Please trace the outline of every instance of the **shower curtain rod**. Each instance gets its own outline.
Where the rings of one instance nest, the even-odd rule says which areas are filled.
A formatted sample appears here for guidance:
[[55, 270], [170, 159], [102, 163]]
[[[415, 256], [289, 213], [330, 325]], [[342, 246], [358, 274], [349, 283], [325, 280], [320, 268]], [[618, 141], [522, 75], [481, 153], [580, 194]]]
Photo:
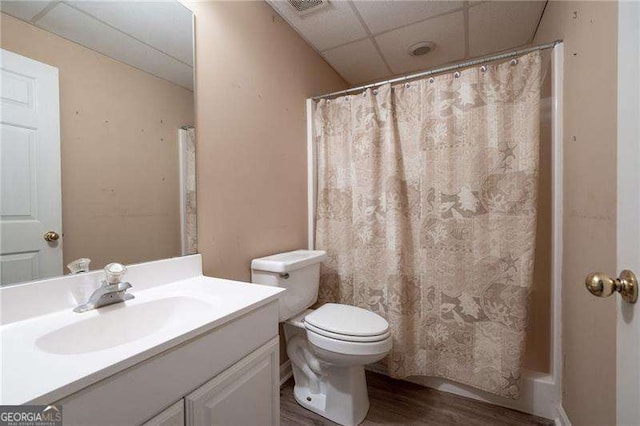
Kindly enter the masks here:
[[343, 90], [327, 94], [311, 97], [314, 101], [326, 98], [352, 93], [387, 84], [392, 84], [414, 79], [443, 73], [499, 60], [511, 58], [535, 51], [550, 49], [563, 41], [557, 40], [550, 43], [535, 46], [485, 57], [473, 59], [463, 62], [413, 74], [409, 74], [402, 76], [357, 87]]

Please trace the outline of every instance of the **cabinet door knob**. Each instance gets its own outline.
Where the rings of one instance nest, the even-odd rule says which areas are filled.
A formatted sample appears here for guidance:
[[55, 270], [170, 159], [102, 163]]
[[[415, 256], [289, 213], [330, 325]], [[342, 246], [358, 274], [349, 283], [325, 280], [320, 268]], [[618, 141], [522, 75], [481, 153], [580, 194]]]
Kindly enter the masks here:
[[53, 231], [49, 231], [45, 233], [43, 237], [45, 241], [49, 242], [56, 241], [60, 238], [59, 234]]
[[585, 280], [585, 284], [590, 293], [599, 297], [607, 297], [611, 295], [616, 291], [620, 293], [624, 301], [631, 304], [636, 303], [638, 296], [638, 281], [635, 274], [629, 270], [623, 270], [618, 278], [613, 279], [606, 274], [599, 272], [589, 274]]

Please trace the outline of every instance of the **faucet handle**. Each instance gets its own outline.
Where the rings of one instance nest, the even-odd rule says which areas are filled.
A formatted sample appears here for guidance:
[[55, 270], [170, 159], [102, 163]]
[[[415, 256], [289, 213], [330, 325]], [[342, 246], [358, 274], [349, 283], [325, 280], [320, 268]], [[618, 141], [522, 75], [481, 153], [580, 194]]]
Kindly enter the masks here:
[[118, 263], [111, 263], [106, 265], [104, 269], [106, 277], [107, 284], [115, 284], [120, 283], [127, 270], [126, 266]]
[[91, 259], [87, 258], [81, 258], [73, 261], [68, 264], [67, 267], [70, 271], [70, 274], [76, 274], [85, 272], [89, 272], [89, 265], [91, 261]]

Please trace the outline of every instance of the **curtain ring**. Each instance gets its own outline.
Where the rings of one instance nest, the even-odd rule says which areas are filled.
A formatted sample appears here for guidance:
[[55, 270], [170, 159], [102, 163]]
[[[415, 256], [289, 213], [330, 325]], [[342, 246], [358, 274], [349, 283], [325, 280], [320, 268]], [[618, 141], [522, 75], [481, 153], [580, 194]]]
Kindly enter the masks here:
[[434, 83], [435, 80], [432, 76], [430, 79], [429, 77], [429, 82], [432, 83]]
[[378, 94], [378, 90], [376, 89], [374, 89], [373, 92], [374, 95], [377, 95]]
[[516, 59], [512, 59], [510, 63], [510, 65], [514, 66], [518, 64], [518, 60]]
[[459, 71], [456, 71], [454, 74], [454, 78], [456, 78], [456, 79], [460, 77], [460, 75], [461, 75]]
[[487, 71], [487, 67], [484, 65], [483, 64], [480, 68], [481, 72], [485, 73]]

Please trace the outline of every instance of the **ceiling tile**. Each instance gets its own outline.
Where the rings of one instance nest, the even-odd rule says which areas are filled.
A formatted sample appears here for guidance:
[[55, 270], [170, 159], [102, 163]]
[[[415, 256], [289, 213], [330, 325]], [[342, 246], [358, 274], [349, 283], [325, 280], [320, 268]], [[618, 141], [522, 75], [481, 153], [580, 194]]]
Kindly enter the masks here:
[[346, 80], [352, 84], [360, 83], [382, 78], [388, 75], [388, 71], [382, 59], [378, 53], [373, 43], [369, 38], [329, 50], [323, 51], [323, 55], [334, 69]]
[[[464, 13], [460, 11], [435, 18], [385, 33], [376, 37], [376, 41], [387, 61], [395, 74], [405, 73], [424, 69], [464, 58], [465, 54], [464, 31]], [[423, 56], [411, 56], [408, 52], [409, 46], [422, 41], [430, 41], [436, 43], [436, 48], [428, 54]]]
[[192, 42], [193, 38], [192, 25], [192, 12], [179, 2], [155, 1], [133, 2], [96, 1], [76, 0], [68, 3], [110, 25], [146, 43], [189, 65], [193, 66], [193, 59]]
[[461, 8], [463, 5], [463, 1], [440, 1], [436, 0], [418, 1], [386, 1], [354, 0], [357, 9], [363, 19], [371, 32], [375, 34], [395, 28], [420, 21], [434, 16]]
[[534, 33], [545, 5], [545, 1], [503, 1], [499, 2], [486, 2], [469, 8], [469, 41], [470, 55], [475, 56], [487, 54], [522, 45], [529, 42]]
[[347, 1], [331, 1], [328, 7], [300, 16], [286, 0], [270, 0], [269, 2], [283, 18], [319, 50], [324, 50], [364, 38], [367, 34], [360, 21]]
[[61, 36], [110, 57], [140, 69], [189, 89], [193, 89], [193, 71], [191, 67], [163, 53], [156, 50], [70, 6], [60, 3], [38, 21], [37, 26]]
[[19, 19], [29, 21], [35, 17], [39, 13], [53, 1], [23, 1], [25, 0], [17, 1], [3, 1], [0, 2], [0, 11], [6, 13]]

